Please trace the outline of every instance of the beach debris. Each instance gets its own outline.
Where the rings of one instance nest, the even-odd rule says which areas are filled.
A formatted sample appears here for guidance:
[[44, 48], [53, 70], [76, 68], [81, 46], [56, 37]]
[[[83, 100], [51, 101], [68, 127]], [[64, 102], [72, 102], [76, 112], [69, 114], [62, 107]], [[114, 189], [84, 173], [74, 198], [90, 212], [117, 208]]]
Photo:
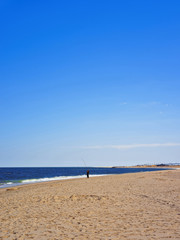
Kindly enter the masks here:
[[11, 191], [18, 190], [18, 188], [14, 187], [10, 187], [12, 188], [7, 188], [6, 191]]

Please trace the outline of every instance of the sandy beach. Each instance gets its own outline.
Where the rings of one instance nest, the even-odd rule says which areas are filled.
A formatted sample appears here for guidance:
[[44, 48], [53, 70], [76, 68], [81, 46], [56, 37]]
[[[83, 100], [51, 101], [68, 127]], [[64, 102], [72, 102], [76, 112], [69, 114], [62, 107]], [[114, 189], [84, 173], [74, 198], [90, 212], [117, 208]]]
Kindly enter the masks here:
[[50, 239], [54, 240], [65, 239], [139, 239], [164, 239], [180, 239], [180, 170], [168, 170], [164, 171], [139, 173], [105, 176], [89, 178], [33, 184], [6, 189], [0, 189], [0, 239], [15, 239], [19, 240], [32, 239], [43, 240]]

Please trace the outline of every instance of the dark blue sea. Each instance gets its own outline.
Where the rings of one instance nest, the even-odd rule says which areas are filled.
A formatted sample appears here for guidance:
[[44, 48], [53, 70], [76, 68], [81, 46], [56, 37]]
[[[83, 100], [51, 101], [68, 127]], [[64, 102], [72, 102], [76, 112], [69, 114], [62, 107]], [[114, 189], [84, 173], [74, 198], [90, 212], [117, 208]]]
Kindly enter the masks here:
[[32, 183], [56, 180], [61, 180], [77, 178], [85, 178], [86, 176], [86, 172], [88, 169], [90, 173], [90, 177], [97, 176], [112, 174], [121, 174], [128, 173], [143, 172], [165, 170], [164, 168], [118, 168], [88, 167], [90, 168], [84, 167], [30, 167], [26, 168], [23, 167], [19, 168], [0, 168], [0, 188], [8, 187], [13, 186]]

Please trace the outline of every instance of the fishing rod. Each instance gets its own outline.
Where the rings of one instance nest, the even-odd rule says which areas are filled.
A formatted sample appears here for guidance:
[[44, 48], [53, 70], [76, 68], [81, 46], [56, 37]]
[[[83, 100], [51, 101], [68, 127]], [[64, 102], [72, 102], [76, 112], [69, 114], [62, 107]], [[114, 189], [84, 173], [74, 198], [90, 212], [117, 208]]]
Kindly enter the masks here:
[[86, 168], [87, 166], [84, 159], [82, 158], [81, 158], [85, 166]]

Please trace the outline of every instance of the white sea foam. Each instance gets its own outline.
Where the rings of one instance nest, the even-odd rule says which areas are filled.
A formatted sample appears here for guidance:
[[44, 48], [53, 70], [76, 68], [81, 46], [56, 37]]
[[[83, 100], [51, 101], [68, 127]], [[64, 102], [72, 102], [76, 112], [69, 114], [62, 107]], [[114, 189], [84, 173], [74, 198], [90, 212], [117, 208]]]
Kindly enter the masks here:
[[[59, 180], [64, 180], [73, 179], [84, 178], [88, 177], [85, 175], [80, 175], [76, 176], [58, 176], [50, 178], [44, 178], [34, 179], [30, 179], [22, 180], [22, 181], [17, 183], [13, 182], [8, 182], [2, 185], [0, 185], [0, 189], [1, 188], [9, 187], [9, 185], [12, 187], [20, 185], [35, 183], [42, 182], [54, 181]], [[90, 177], [94, 177], [105, 176], [105, 174], [101, 175], [90, 175]]]
[[[51, 181], [62, 180], [73, 179], [82, 178], [86, 178], [86, 175], [80, 175], [76, 176], [58, 176], [50, 178], [46, 178], [32, 179], [27, 179], [20, 182], [24, 183], [28, 183], [43, 182]], [[102, 175], [91, 175], [91, 177], [104, 176]]]
[[41, 182], [51, 181], [62, 180], [77, 178], [84, 178], [85, 176], [86, 175], [82, 175], [78, 176], [58, 176], [60, 177], [56, 176], [58, 177], [46, 178], [32, 179], [27, 179], [20, 182], [24, 183], [28, 183]]

